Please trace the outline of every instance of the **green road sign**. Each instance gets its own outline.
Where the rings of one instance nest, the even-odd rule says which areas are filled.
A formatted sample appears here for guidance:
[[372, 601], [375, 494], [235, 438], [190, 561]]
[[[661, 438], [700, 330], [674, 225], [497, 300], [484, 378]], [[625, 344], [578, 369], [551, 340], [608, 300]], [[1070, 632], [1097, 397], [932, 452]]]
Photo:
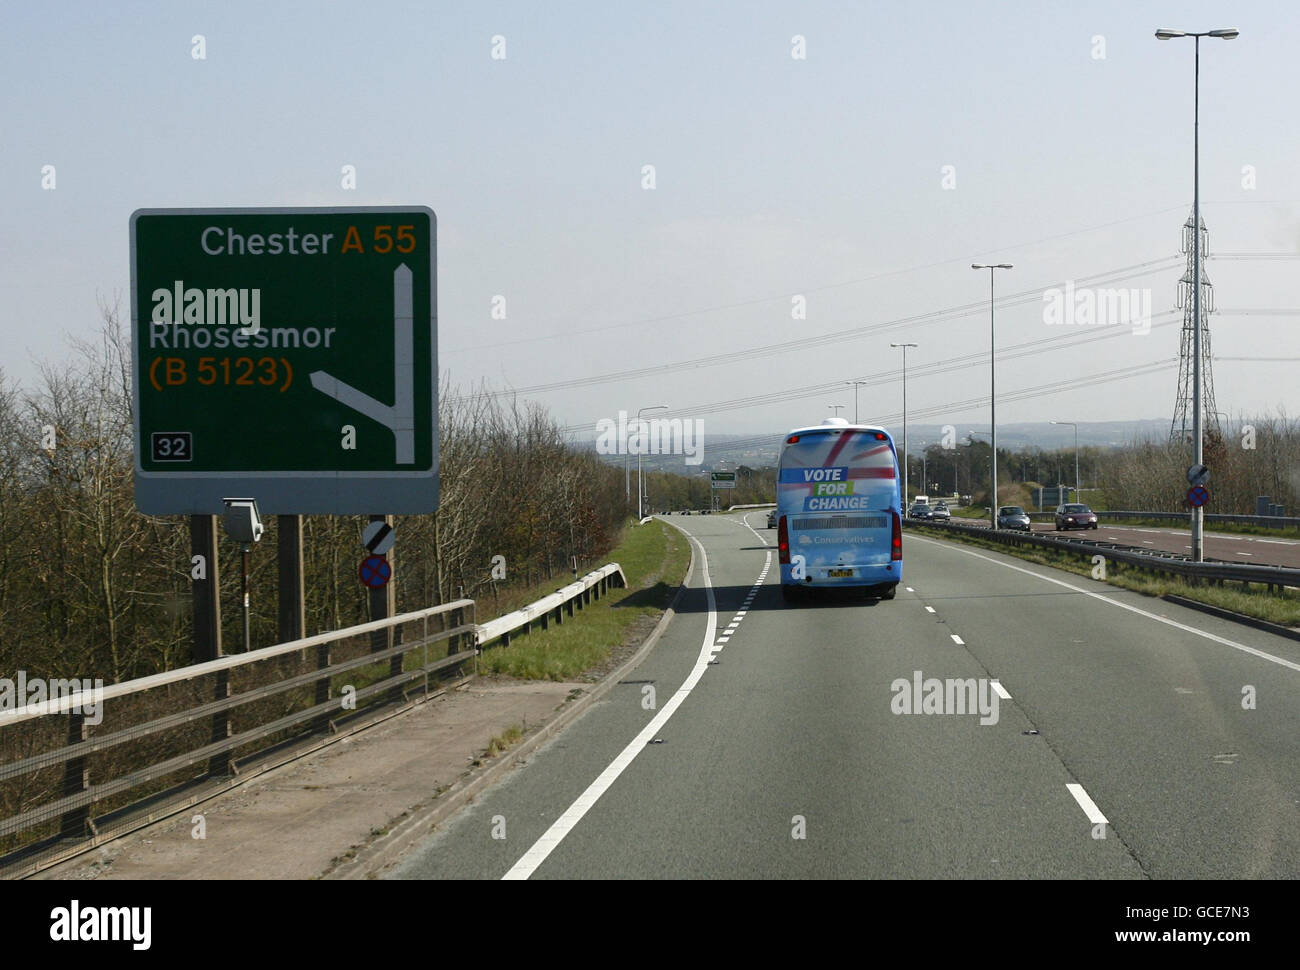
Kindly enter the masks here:
[[736, 472], [711, 472], [711, 487], [715, 489], [720, 488], [732, 488], [736, 487]]
[[436, 286], [436, 216], [429, 207], [404, 207], [205, 209], [142, 209], [131, 215], [132, 313], [135, 373], [136, 503], [147, 514], [218, 514], [224, 496], [249, 495], [269, 514], [435, 512], [438, 500]]

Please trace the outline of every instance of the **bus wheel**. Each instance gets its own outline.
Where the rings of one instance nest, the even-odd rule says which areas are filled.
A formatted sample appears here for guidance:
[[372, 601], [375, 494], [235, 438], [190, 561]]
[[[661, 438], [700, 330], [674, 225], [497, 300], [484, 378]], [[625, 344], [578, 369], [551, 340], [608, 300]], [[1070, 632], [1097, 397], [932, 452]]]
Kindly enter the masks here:
[[897, 584], [891, 584], [886, 586], [880, 594], [879, 598], [883, 600], [893, 600], [896, 595], [896, 588]]

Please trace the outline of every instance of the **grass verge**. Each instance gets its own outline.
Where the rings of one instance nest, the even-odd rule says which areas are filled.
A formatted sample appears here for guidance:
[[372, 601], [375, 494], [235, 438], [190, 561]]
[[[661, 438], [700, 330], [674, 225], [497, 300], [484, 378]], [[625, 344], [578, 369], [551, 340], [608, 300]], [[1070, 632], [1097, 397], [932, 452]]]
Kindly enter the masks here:
[[[524, 731], [521, 725], [516, 724], [506, 729], [503, 733], [492, 738], [489, 742], [482, 757], [489, 758], [495, 757], [502, 753], [521, 740], [524, 736]], [[482, 762], [482, 758], [473, 761], [473, 766], [478, 767]]]
[[607, 561], [619, 562], [629, 583], [626, 589], [612, 589], [607, 597], [592, 602], [559, 625], [552, 623], [547, 631], [534, 626], [531, 632], [513, 641], [509, 646], [488, 648], [479, 660], [481, 674], [498, 674], [527, 679], [569, 680], [609, 659], [612, 650], [633, 634], [636, 626], [657, 617], [667, 606], [682, 580], [690, 559], [689, 543], [682, 534], [657, 519], [643, 526], [628, 526], [619, 544], [610, 553]]
[[[1204, 584], [1194, 585], [1181, 577], [1152, 575], [1140, 572], [1137, 568], [1109, 561], [1105, 580], [1108, 584], [1156, 597], [1170, 593], [1203, 603], [1294, 628], [1300, 627], [1300, 591], [1287, 588], [1268, 592], [1267, 587], [1255, 584], [1244, 588], [1226, 584], [1222, 586]], [[1091, 578], [1093, 570], [1091, 553], [1086, 561], [1073, 554], [1056, 550], [1009, 546], [996, 542], [956, 532], [944, 533], [928, 529], [916, 534], [976, 546]]]

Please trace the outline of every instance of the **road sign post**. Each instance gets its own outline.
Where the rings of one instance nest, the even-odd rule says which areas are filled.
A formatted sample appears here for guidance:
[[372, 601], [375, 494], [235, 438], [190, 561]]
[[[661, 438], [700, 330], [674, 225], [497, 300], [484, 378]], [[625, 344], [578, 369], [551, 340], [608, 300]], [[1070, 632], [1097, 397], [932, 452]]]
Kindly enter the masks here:
[[302, 517], [298, 515], [278, 515], [277, 520], [278, 617], [278, 641], [283, 643], [306, 637], [305, 620], [305, 594], [303, 559]]
[[[385, 619], [395, 614], [395, 588], [391, 582], [393, 573], [392, 550], [396, 539], [391, 516], [372, 515], [362, 534], [362, 541], [369, 557], [365, 562], [370, 563], [378, 560], [375, 577], [383, 580], [377, 585], [367, 581], [370, 620]], [[371, 633], [371, 652], [375, 653], [396, 645], [397, 632], [392, 626]], [[401, 673], [403, 657], [395, 656], [390, 660], [390, 675], [395, 676]], [[389, 698], [394, 700], [400, 692], [395, 690]]]
[[429, 513], [437, 510], [436, 216], [424, 206], [272, 209], [141, 209], [131, 216], [132, 310], [136, 437], [135, 495], [138, 508], [148, 514], [212, 514], [220, 509], [223, 495], [254, 495], [265, 514], [364, 514], [378, 508], [397, 513]]

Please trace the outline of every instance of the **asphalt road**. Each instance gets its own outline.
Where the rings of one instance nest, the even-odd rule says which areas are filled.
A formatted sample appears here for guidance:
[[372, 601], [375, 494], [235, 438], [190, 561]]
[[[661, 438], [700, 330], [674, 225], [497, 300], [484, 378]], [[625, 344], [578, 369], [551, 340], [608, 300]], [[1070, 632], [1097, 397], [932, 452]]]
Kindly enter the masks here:
[[[1209, 558], [1232, 562], [1300, 568], [1300, 540], [1212, 532], [1207, 530], [1204, 534], [1204, 555]], [[1136, 547], [1189, 555], [1191, 550], [1191, 533], [1184, 529], [1121, 526], [1099, 523], [1098, 529], [1056, 531], [1051, 523], [1033, 522], [1031, 531], [1041, 534], [1117, 542]], [[955, 518], [958, 523], [988, 526], [988, 520]]]
[[[1068, 574], [909, 533], [905, 538], [905, 583], [892, 603], [842, 597], [786, 607], [781, 601], [773, 531], [763, 528], [765, 511], [742, 516], [670, 517], [699, 540], [691, 588], [655, 650], [627, 679], [560, 735], [408, 855], [396, 878], [915, 878], [1128, 878], [1295, 877], [1300, 871], [1300, 644]], [[917, 670], [922, 678], [974, 679], [997, 712], [894, 713]]]

